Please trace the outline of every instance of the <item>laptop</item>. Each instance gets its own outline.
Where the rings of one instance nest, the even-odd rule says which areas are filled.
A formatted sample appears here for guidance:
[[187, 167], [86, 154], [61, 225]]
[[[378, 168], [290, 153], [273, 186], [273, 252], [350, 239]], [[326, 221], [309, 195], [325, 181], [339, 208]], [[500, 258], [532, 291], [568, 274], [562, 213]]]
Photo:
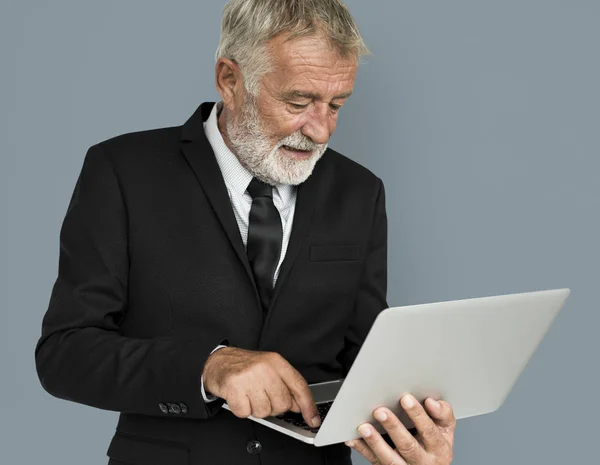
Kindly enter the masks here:
[[[371, 415], [376, 408], [386, 405], [409, 429], [415, 426], [399, 405], [399, 399], [406, 393], [412, 393], [421, 403], [428, 397], [445, 400], [452, 405], [456, 418], [460, 419], [493, 412], [502, 405], [570, 294], [570, 288], [389, 308], [378, 314], [346, 378], [309, 385], [322, 419], [320, 428], [313, 428], [306, 424], [299, 413], [291, 412], [262, 419], [251, 416], [247, 418], [304, 442], [319, 447], [359, 438], [357, 427], [364, 422], [371, 422], [381, 434], [386, 431]], [[230, 409], [226, 402], [222, 408]]]

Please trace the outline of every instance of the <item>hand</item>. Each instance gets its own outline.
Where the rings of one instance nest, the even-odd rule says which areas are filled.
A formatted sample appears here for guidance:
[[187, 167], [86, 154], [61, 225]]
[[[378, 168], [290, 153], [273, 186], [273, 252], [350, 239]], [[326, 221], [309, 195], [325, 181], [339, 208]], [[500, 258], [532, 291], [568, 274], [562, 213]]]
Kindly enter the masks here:
[[[439, 401], [439, 407], [436, 406], [436, 401], [430, 398], [424, 402], [426, 409], [411, 395], [404, 395], [401, 400], [401, 405], [415, 425], [418, 433], [414, 437], [389, 409], [382, 407], [374, 410], [374, 417], [382, 424], [397, 449], [392, 449], [371, 424], [365, 423], [359, 427], [359, 433], [363, 439], [345, 442], [346, 444], [356, 450], [372, 464], [383, 465], [448, 465], [452, 462], [453, 456], [454, 433], [456, 425], [456, 420], [450, 404], [444, 401]], [[379, 415], [382, 411], [387, 416], [385, 420]], [[363, 434], [363, 427], [371, 434]]]
[[313, 427], [319, 427], [321, 422], [316, 404], [306, 381], [300, 373], [295, 369], [279, 354], [272, 352], [251, 351], [233, 347], [226, 347], [215, 351], [206, 361], [203, 372], [205, 390], [218, 397], [225, 399], [233, 414], [240, 418], [246, 418], [251, 415], [258, 418], [280, 415], [290, 410], [302, 414], [305, 421]]

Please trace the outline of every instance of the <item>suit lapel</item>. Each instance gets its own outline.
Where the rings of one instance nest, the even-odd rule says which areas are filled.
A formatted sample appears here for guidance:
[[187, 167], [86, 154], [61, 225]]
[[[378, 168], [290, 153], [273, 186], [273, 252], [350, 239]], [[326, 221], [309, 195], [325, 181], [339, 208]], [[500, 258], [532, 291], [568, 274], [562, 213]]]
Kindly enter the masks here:
[[310, 177], [305, 182], [298, 186], [297, 197], [290, 239], [284, 260], [283, 260], [271, 299], [267, 316], [268, 320], [279, 296], [282, 287], [288, 277], [290, 272], [309, 233], [315, 206], [318, 198], [319, 177], [321, 173], [320, 166], [322, 162], [319, 161]]
[[257, 302], [260, 308], [260, 299], [244, 246], [231, 204], [223, 177], [211, 146], [205, 135], [203, 124], [208, 118], [214, 103], [203, 103], [182, 127], [182, 151], [201, 185], [211, 205], [215, 214], [219, 220], [236, 253], [243, 265], [253, 285]]
[[[206, 137], [203, 124], [209, 117], [214, 103], [203, 103], [183, 126], [181, 136], [183, 153], [194, 172], [235, 251], [242, 263], [254, 287], [257, 302], [260, 309], [260, 298], [246, 252], [232, 208], [223, 177], [211, 146]], [[305, 182], [298, 186], [297, 196], [292, 228], [290, 239], [284, 260], [281, 267], [270, 302], [265, 325], [269, 318], [283, 286], [310, 230], [314, 209], [318, 196], [319, 179], [322, 175], [322, 160], [317, 163], [312, 174]]]

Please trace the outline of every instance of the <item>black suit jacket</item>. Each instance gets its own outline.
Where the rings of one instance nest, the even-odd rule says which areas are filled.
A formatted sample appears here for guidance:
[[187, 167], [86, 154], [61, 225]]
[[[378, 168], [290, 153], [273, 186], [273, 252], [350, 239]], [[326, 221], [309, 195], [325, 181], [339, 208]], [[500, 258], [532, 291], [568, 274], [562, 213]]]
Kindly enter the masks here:
[[222, 409], [222, 400], [206, 404], [201, 396], [200, 377], [208, 354], [221, 342], [246, 349], [278, 352], [311, 383], [345, 377], [377, 314], [386, 307], [387, 231], [384, 188], [380, 179], [355, 162], [329, 148], [307, 181], [299, 186], [292, 235], [264, 322], [259, 297], [222, 175], [202, 127], [214, 104], [205, 102], [184, 125], [122, 135], [90, 147], [61, 228], [59, 270], [34, 356], [41, 384], [52, 396], [121, 413], [108, 453], [111, 463], [150, 465], [239, 465], [350, 464], [350, 450], [343, 443], [318, 449]]

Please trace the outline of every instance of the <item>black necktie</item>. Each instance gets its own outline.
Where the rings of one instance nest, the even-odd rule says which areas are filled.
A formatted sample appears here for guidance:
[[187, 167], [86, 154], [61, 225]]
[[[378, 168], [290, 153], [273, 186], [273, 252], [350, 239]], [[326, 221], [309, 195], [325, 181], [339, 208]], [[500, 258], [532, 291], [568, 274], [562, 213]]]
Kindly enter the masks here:
[[280, 257], [282, 245], [283, 233], [280, 215], [274, 204], [272, 196], [272, 186], [253, 178], [247, 189], [253, 199], [250, 212], [247, 245], [247, 254], [257, 285], [263, 309], [263, 315], [265, 316], [268, 308], [273, 287], [274, 276]]

